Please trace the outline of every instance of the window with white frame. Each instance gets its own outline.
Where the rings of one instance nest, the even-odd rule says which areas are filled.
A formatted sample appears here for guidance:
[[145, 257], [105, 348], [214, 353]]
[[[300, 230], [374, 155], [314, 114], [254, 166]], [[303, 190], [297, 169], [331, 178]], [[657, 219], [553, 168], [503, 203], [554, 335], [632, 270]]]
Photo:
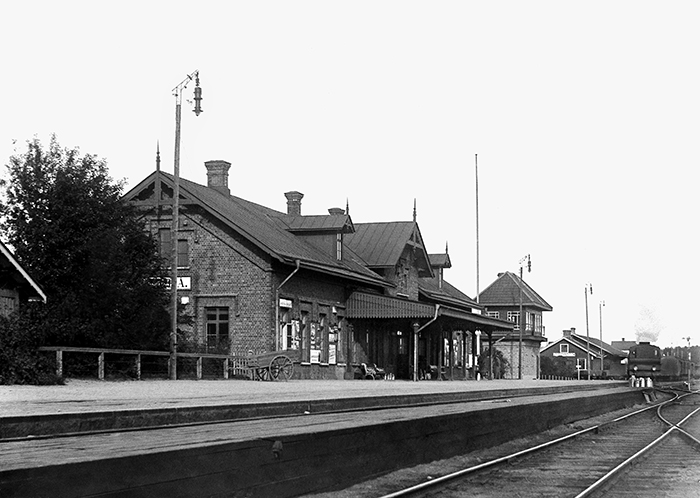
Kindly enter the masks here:
[[569, 344], [560, 344], [560, 353], [569, 353]]
[[586, 359], [584, 358], [577, 358], [576, 361], [576, 367], [577, 369], [586, 370]]
[[500, 312], [498, 311], [489, 311], [488, 313], [487, 311], [487, 316], [491, 318], [500, 319]]
[[514, 328], [514, 330], [519, 330], [520, 316], [520, 315], [518, 311], [508, 311], [507, 314], [507, 320], [516, 324]]

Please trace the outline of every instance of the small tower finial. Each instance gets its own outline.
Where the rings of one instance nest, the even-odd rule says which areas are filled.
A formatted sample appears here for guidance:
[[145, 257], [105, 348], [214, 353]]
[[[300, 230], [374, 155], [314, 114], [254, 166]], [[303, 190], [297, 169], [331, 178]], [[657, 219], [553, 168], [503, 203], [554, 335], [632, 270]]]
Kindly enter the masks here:
[[346, 215], [349, 215], [350, 214], [349, 209], [349, 201], [347, 197], [346, 198], [346, 211], [345, 209]]
[[449, 254], [448, 245], [448, 241], [446, 241], [445, 252], [445, 254]]
[[416, 202], [416, 198], [414, 198], [413, 215], [413, 222], [415, 223], [417, 220], [417, 211], [416, 206], [417, 206]]
[[161, 161], [160, 156], [159, 145], [159, 141], [157, 141], [157, 145], [156, 164], [156, 171], [160, 172], [160, 163]]

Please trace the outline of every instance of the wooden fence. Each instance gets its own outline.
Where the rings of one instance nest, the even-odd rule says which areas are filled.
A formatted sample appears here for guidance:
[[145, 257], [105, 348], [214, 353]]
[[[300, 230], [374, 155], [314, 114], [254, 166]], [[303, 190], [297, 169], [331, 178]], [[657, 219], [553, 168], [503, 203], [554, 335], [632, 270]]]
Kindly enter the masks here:
[[[68, 352], [73, 353], [93, 354], [97, 356], [97, 375], [100, 380], [104, 380], [107, 355], [133, 356], [136, 377], [140, 380], [142, 372], [142, 358], [150, 356], [168, 358], [168, 373], [170, 369], [171, 356], [169, 351], [160, 351], [93, 348], [67, 347], [40, 347], [39, 351], [55, 352], [57, 376], [62, 377], [64, 372], [64, 363], [63, 354]], [[248, 362], [251, 359], [247, 356], [239, 356], [204, 353], [176, 353], [176, 359], [187, 358], [192, 358], [196, 360], [196, 377], [200, 380], [203, 376], [203, 360], [208, 359], [221, 361], [221, 371], [223, 378], [227, 379], [231, 376], [249, 376]]]

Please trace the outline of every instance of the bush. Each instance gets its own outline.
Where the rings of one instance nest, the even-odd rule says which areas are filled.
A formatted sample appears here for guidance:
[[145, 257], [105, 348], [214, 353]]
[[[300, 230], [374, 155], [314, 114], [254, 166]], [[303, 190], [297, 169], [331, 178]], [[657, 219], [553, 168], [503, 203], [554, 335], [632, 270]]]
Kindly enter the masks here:
[[[492, 361], [493, 375], [495, 379], [500, 379], [504, 378], [509, 365], [508, 361], [503, 354], [503, 352], [498, 349], [494, 348]], [[489, 359], [491, 355], [490, 349], [486, 349], [479, 357], [478, 364], [480, 374], [484, 378], [490, 378], [489, 367], [490, 369]]]
[[52, 361], [45, 355], [38, 351], [43, 335], [38, 329], [30, 326], [27, 321], [15, 315], [10, 318], [0, 317], [0, 384], [32, 384], [36, 385], [63, 384], [64, 380], [56, 375]]

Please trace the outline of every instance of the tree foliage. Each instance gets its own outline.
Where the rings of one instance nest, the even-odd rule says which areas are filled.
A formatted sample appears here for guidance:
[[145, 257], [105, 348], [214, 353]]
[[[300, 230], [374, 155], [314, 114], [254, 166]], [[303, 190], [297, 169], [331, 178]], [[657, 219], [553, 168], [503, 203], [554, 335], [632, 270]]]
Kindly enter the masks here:
[[509, 365], [508, 361], [501, 350], [494, 348], [493, 351], [493, 356], [491, 356], [491, 350], [487, 349], [479, 356], [478, 363], [479, 371], [482, 377], [486, 378], [490, 378], [490, 368], [492, 368], [493, 378], [498, 379], [504, 378]]
[[162, 349], [167, 344], [168, 322], [167, 310], [168, 294], [161, 284], [162, 266], [154, 241], [147, 235], [135, 209], [120, 200], [123, 184], [109, 178], [106, 161], [93, 155], [80, 155], [79, 149], [62, 149], [54, 136], [46, 150], [36, 138], [27, 143], [26, 153], [12, 156], [7, 167], [9, 175], [1, 184], [5, 199], [0, 202], [0, 224], [19, 261], [47, 293], [47, 304], [34, 318], [40, 322], [45, 344], [59, 345]]
[[552, 376], [570, 378], [575, 378], [577, 374], [575, 366], [575, 360], [562, 357], [552, 357], [545, 355], [541, 355], [540, 364], [541, 375], [546, 376]]

